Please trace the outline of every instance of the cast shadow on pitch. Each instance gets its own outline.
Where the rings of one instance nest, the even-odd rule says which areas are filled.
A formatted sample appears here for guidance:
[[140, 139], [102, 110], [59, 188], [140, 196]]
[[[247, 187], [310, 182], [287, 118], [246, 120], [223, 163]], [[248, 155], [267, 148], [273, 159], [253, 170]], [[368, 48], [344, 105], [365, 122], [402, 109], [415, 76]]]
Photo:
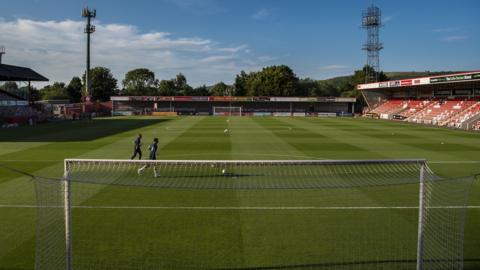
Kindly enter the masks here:
[[[268, 270], [291, 269], [333, 269], [331, 268], [340, 269], [350, 269], [355, 268], [364, 269], [368, 269], [382, 265], [390, 265], [400, 267], [407, 269], [415, 269], [416, 261], [415, 259], [405, 259], [401, 260], [375, 260], [363, 261], [341, 262], [320, 263], [316, 264], [290, 265], [263, 266], [259, 267], [233, 268], [215, 268], [215, 270]], [[464, 259], [465, 270], [469, 270], [478, 269], [478, 264], [476, 264], [480, 262], [480, 259], [472, 258]], [[452, 263], [452, 260], [442, 260], [446, 263]], [[441, 258], [440, 260], [435, 260], [436, 263], [442, 262]], [[428, 263], [428, 259], [426, 262]]]
[[102, 118], [100, 119], [73, 121], [66, 121], [40, 124], [33, 126], [24, 126], [16, 128], [2, 130], [0, 133], [0, 142], [74, 142], [89, 141], [115, 135], [120, 133], [142, 128], [171, 120], [169, 119], [126, 119]]

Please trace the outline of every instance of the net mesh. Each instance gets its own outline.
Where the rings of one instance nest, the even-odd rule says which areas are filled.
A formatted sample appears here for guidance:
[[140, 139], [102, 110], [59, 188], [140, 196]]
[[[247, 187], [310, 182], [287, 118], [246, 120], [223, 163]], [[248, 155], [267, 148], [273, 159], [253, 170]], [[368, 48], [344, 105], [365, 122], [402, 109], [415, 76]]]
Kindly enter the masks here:
[[[425, 182], [422, 197], [419, 188], [420, 174], [424, 161], [150, 161], [71, 160], [66, 162], [69, 181], [72, 261], [73, 269], [416, 269], [419, 223], [419, 198], [423, 199], [421, 269], [462, 269], [463, 231], [466, 199], [472, 178], [445, 180], [439, 179], [425, 166], [423, 172]], [[65, 181], [36, 179], [38, 207], [36, 269], [67, 269], [67, 253], [65, 219]], [[137, 170], [145, 166], [140, 176]]]
[[242, 116], [242, 107], [235, 106], [225, 107], [214, 106], [213, 109], [213, 115], [216, 116]]

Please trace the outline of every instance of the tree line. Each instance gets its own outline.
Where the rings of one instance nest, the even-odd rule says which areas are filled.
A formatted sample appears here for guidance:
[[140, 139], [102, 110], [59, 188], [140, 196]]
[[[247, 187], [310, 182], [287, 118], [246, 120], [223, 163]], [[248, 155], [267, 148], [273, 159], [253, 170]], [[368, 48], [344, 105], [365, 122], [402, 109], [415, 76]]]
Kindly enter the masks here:
[[[121, 83], [122, 88], [118, 90], [117, 81], [107, 67], [96, 67], [90, 70], [90, 75], [92, 100], [99, 101], [108, 101], [111, 96], [116, 95], [139, 96], [207, 96], [211, 95], [218, 96], [308, 96], [357, 97], [361, 98], [359, 93], [355, 89], [356, 85], [364, 82], [365, 72], [370, 68], [366, 66], [360, 70], [356, 70], [353, 75], [344, 77], [340, 80], [316, 80], [309, 78], [298, 78], [291, 68], [285, 65], [276, 65], [266, 67], [259, 71], [248, 72], [242, 71], [236, 75], [234, 82], [231, 86], [221, 81], [210, 87], [204, 85], [197, 87], [189, 86], [186, 76], [180, 73], [173, 78], [161, 80], [157, 79], [154, 72], [145, 68], [134, 69], [127, 72]], [[68, 84], [61, 82], [55, 82], [40, 89], [33, 89], [29, 92], [32, 100], [53, 100], [64, 99], [73, 102], [80, 102], [85, 95], [85, 74], [82, 78], [74, 76]], [[7, 82], [0, 88], [18, 95], [25, 92], [25, 87], [20, 88], [13, 82]], [[387, 76], [382, 72], [378, 74], [381, 80], [388, 80]]]

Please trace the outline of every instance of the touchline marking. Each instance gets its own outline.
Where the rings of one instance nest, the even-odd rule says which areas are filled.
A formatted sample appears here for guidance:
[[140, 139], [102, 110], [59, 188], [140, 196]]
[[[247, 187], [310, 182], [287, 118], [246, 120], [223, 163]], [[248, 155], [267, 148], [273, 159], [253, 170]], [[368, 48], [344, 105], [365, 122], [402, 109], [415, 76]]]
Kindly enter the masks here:
[[473, 164], [480, 163], [480, 161], [476, 161], [472, 160], [468, 161], [428, 161], [427, 159], [427, 163], [432, 164]]
[[[293, 207], [285, 206], [220, 206], [72, 206], [72, 208], [83, 209], [149, 209], [172, 210], [371, 210], [394, 209], [418, 209], [418, 206], [334, 206], [330, 207], [326, 206], [291, 206]], [[63, 208], [63, 206], [47, 206], [25, 205], [4, 205], [0, 205], [0, 208], [35, 208], [39, 207], [44, 208]], [[426, 208], [433, 209], [480, 209], [480, 206], [435, 206]]]

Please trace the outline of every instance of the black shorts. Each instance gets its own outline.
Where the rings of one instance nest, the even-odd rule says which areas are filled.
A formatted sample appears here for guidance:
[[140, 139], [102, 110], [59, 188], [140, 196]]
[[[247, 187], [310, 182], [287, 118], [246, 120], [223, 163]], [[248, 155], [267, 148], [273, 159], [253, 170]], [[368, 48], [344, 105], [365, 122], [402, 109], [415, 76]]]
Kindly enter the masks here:
[[150, 154], [149, 159], [152, 160], [156, 160], [156, 155], [154, 154]]

